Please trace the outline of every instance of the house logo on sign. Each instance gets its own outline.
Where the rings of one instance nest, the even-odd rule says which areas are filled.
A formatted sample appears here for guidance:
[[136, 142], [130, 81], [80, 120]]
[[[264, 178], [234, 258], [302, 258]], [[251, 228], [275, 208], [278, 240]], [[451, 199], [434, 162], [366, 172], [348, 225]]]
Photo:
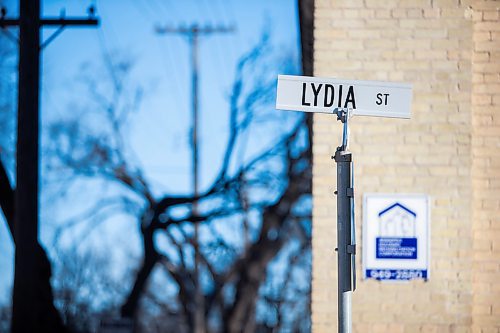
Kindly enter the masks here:
[[379, 237], [376, 238], [376, 259], [417, 259], [416, 214], [412, 210], [397, 202], [379, 212], [378, 216], [379, 230]]

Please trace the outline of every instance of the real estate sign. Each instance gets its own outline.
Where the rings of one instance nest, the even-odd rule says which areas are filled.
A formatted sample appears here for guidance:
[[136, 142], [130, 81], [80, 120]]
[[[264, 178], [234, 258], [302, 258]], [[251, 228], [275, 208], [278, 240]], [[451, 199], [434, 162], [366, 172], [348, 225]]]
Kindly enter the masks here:
[[421, 278], [427, 280], [429, 276], [430, 249], [429, 226], [430, 222], [429, 205], [429, 200], [426, 195], [418, 194], [366, 194], [364, 198], [363, 217], [363, 278], [371, 278], [379, 280], [408, 280]]

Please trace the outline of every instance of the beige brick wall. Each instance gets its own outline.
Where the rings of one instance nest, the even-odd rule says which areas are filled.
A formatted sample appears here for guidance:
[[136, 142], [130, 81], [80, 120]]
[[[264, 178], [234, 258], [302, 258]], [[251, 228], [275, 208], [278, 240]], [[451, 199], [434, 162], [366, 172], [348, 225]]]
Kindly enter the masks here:
[[500, 320], [500, 18], [499, 14], [500, 2], [484, 1], [478, 1], [473, 4], [474, 11], [473, 18], [474, 23], [473, 38], [472, 68], [473, 74], [472, 99], [472, 140], [473, 222], [472, 237], [474, 254], [473, 261], [473, 328], [475, 332], [500, 332]]
[[[412, 82], [414, 90], [411, 120], [368, 118], [354, 118], [351, 127], [351, 150], [355, 161], [358, 243], [361, 244], [362, 194], [369, 192], [402, 193], [425, 193], [431, 196], [431, 276], [429, 282], [415, 281], [404, 284], [389, 284], [358, 279], [358, 288], [353, 297], [354, 332], [500, 332], [500, 78], [499, 1], [419, 0], [316, 0], [315, 23], [315, 75], [342, 78]], [[314, 119], [313, 210], [313, 275], [312, 312], [313, 332], [335, 332], [337, 319], [336, 260], [334, 249], [336, 245], [335, 164], [330, 158], [339, 142], [341, 125], [332, 116], [316, 114]], [[358, 274], [361, 273], [361, 259], [358, 255]]]

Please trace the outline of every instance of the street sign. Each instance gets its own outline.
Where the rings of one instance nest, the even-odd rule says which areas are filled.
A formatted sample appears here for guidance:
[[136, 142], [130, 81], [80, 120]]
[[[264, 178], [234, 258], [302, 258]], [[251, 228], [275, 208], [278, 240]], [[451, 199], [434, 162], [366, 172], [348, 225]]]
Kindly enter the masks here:
[[410, 119], [411, 113], [412, 86], [408, 84], [377, 81], [360, 81], [300, 76], [278, 75], [276, 109], [285, 110], [327, 113], [332, 113], [337, 108], [352, 109], [352, 115], [385, 117]]
[[[352, 332], [352, 293], [355, 289], [356, 275], [355, 263], [356, 247], [354, 209], [354, 179], [352, 171], [352, 155], [348, 148], [349, 128], [348, 124], [351, 115], [403, 118], [408, 119], [411, 115], [412, 88], [410, 84], [382, 82], [378, 81], [359, 81], [300, 76], [278, 75], [276, 109], [337, 114], [336, 118], [343, 123], [342, 142], [336, 150], [333, 157], [337, 166], [337, 236], [337, 251], [338, 303], [338, 332], [347, 333]], [[380, 279], [393, 279], [392, 274], [394, 270], [394, 279], [404, 280], [420, 277], [428, 279], [428, 252], [422, 252], [422, 245], [424, 249], [429, 243], [428, 238], [418, 238], [414, 235], [407, 235], [404, 228], [405, 234], [384, 234], [378, 237], [375, 230], [374, 244], [369, 243], [367, 247], [375, 249], [374, 260], [367, 265], [376, 264], [364, 268], [365, 277]], [[384, 214], [384, 222], [387, 218], [387, 230], [391, 231], [393, 218], [402, 211], [415, 218], [417, 214], [399, 202], [395, 202], [382, 209], [379, 217]], [[393, 270], [393, 263], [403, 264], [402, 268], [395, 265]], [[406, 264], [415, 264], [410, 271]], [[401, 225], [407, 226], [405, 219]], [[410, 217], [403, 214], [406, 220]], [[376, 222], [369, 224], [377, 226]], [[381, 260], [381, 265], [375, 260]], [[363, 249], [367, 248], [363, 243]], [[418, 215], [420, 219], [421, 211]], [[428, 230], [427, 225], [424, 230]]]
[[403, 280], [422, 279], [427, 280], [429, 276], [429, 232], [430, 218], [428, 196], [419, 194], [366, 194], [364, 198], [363, 231], [363, 277], [379, 280]]

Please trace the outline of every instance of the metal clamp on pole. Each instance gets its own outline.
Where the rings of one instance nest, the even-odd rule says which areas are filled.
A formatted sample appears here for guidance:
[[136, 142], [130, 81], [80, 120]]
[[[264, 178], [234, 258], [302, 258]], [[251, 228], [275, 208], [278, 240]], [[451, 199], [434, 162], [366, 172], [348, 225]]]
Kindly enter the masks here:
[[338, 271], [338, 333], [352, 333], [352, 306], [351, 302], [352, 292], [355, 288], [355, 273], [354, 260], [356, 249], [354, 234], [354, 222], [353, 218], [354, 210], [353, 206], [354, 194], [352, 175], [352, 154], [348, 150], [348, 143], [349, 133], [348, 122], [351, 114], [349, 109], [336, 109], [337, 118], [343, 123], [343, 129], [342, 144], [337, 149], [334, 158], [337, 165], [337, 241]]

